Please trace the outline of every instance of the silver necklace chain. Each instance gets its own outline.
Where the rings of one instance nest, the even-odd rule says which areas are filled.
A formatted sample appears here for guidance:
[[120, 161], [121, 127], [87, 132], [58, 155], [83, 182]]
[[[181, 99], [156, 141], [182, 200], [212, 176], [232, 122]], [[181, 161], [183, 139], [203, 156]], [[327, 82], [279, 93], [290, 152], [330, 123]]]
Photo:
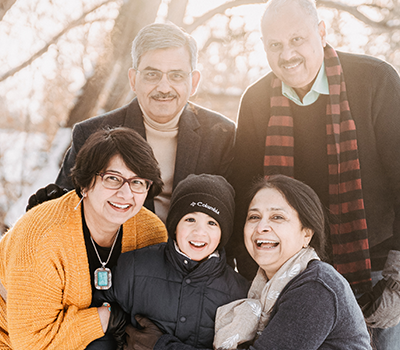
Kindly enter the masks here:
[[113, 249], [116, 243], [120, 231], [121, 225], [118, 230], [115, 238], [110, 251], [108, 258], [106, 262], [102, 262], [100, 256], [98, 252], [91, 234], [90, 233], [90, 238], [94, 248], [97, 256], [103, 268], [106, 266], [110, 259], [113, 251]]

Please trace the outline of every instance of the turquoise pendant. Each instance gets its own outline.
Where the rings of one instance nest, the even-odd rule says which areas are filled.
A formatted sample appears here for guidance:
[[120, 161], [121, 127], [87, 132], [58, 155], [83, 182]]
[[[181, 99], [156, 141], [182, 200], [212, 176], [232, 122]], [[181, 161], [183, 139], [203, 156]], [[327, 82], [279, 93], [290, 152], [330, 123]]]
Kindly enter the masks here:
[[96, 289], [101, 290], [106, 290], [110, 288], [112, 283], [112, 276], [111, 271], [109, 268], [103, 267], [99, 267], [101, 268], [96, 269], [94, 273], [94, 282]]

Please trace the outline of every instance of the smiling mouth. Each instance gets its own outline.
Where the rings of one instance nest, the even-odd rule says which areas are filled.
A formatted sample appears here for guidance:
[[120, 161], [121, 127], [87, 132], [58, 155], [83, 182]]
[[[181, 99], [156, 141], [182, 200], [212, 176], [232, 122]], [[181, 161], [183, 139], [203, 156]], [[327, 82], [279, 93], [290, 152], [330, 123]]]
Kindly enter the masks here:
[[189, 241], [190, 244], [197, 248], [201, 248], [206, 246], [206, 243], [205, 242], [201, 242]]
[[168, 102], [173, 100], [175, 98], [152, 98], [156, 101], [161, 102]]
[[255, 241], [257, 247], [268, 248], [268, 249], [277, 247], [279, 244], [279, 242], [277, 242], [266, 240], [259, 240], [261, 239]]
[[127, 209], [131, 206], [130, 204], [122, 205], [111, 202], [108, 202], [110, 205], [119, 209]]
[[175, 99], [177, 97], [173, 95], [169, 95], [163, 96], [159, 94], [152, 96], [152, 99], [158, 102], [169, 102]]
[[298, 67], [303, 62], [301, 61], [296, 61], [298, 62], [294, 62], [289, 64], [284, 64], [281, 66], [285, 69], [290, 70]]

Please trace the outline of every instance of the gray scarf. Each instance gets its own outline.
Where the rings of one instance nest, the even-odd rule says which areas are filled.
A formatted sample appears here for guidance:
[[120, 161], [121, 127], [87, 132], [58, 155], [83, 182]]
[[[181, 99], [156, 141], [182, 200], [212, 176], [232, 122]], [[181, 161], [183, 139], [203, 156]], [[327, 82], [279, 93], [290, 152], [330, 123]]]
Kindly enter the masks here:
[[302, 249], [283, 264], [273, 277], [269, 281], [263, 269], [259, 268], [256, 276], [250, 288], [247, 299], [241, 299], [222, 306], [217, 309], [215, 326], [214, 349], [222, 350], [237, 349], [238, 345], [248, 341], [253, 341], [259, 336], [268, 324], [271, 312], [275, 303], [281, 292], [290, 280], [305, 270], [308, 264], [312, 260], [320, 260], [313, 247], [302, 248]]

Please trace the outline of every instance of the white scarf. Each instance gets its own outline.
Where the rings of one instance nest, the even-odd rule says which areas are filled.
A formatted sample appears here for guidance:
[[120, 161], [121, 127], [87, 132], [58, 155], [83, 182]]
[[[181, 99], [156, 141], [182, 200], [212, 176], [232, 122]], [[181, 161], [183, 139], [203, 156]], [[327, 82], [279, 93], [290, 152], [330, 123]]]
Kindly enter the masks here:
[[281, 292], [290, 280], [305, 270], [308, 264], [312, 260], [320, 260], [313, 247], [302, 248], [302, 249], [283, 264], [273, 277], [269, 281], [263, 269], [259, 268], [256, 276], [250, 288], [247, 299], [241, 299], [222, 306], [217, 309], [215, 326], [214, 349], [237, 349], [238, 345], [248, 341], [253, 341], [259, 336], [268, 324], [271, 312], [275, 303]]

